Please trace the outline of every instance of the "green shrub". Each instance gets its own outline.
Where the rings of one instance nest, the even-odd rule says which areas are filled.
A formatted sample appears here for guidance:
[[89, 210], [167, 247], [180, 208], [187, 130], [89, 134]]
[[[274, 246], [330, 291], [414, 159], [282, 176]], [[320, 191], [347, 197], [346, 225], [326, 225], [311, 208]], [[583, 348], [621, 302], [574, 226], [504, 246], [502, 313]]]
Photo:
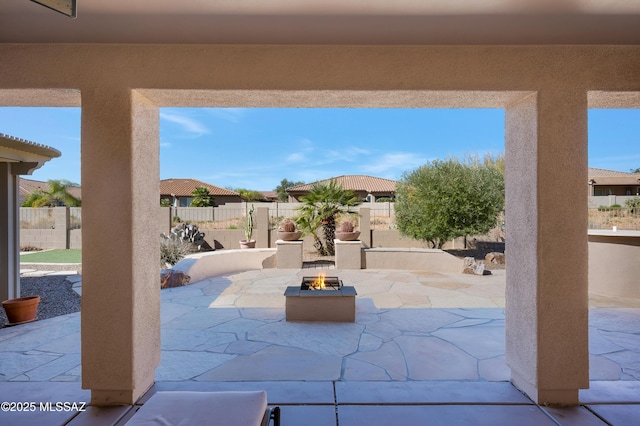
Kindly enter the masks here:
[[598, 211], [609, 211], [611, 207], [602, 205], [598, 207]]
[[619, 204], [612, 204], [610, 207], [611, 210], [617, 210], [621, 209], [622, 206]]
[[375, 202], [390, 202], [392, 201], [390, 197], [380, 197], [375, 200]]
[[630, 213], [635, 214], [636, 214], [640, 213], [640, 197], [634, 197], [626, 200], [625, 205], [625, 207], [629, 209]]

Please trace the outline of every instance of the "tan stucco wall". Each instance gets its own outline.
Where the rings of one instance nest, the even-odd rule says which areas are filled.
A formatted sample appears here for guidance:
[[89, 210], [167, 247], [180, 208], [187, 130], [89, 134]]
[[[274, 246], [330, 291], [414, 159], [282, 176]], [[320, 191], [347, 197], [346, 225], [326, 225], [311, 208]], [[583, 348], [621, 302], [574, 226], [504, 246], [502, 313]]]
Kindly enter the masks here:
[[599, 295], [640, 299], [640, 231], [590, 231], [589, 238], [589, 292]]
[[[90, 189], [83, 199], [83, 245], [86, 249], [83, 258], [83, 385], [91, 389], [95, 403], [130, 402], [153, 382], [153, 371], [159, 360], [159, 290], [157, 284], [157, 221], [158, 185], [157, 108], [162, 106], [345, 107], [497, 107], [506, 109], [508, 269], [507, 280], [507, 358], [514, 382], [538, 402], [577, 403], [577, 389], [588, 385], [586, 191], [574, 191], [587, 181], [586, 132], [587, 107], [640, 107], [640, 46], [360, 46], [56, 45], [0, 45], [0, 105], [82, 106], [82, 185]], [[109, 218], [101, 207], [104, 199], [118, 199], [131, 208]], [[100, 241], [105, 232], [115, 238]], [[112, 279], [116, 264], [118, 280]]]

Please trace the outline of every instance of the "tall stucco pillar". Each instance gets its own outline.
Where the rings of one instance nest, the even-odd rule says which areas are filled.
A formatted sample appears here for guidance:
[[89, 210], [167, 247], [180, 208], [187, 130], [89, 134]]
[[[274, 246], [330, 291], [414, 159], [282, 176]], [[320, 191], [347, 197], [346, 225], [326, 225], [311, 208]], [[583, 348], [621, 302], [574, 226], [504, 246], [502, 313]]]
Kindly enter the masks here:
[[3, 200], [0, 210], [0, 301], [20, 297], [19, 258], [15, 248], [19, 246], [19, 219], [18, 196], [18, 177], [12, 171], [12, 163], [6, 162], [0, 162], [0, 200]]
[[507, 258], [506, 319], [506, 360], [511, 369], [512, 382], [539, 404], [578, 404], [578, 390], [589, 386], [588, 351], [588, 257], [587, 234], [587, 193], [583, 189], [587, 180], [587, 94], [565, 90], [560, 87], [530, 95], [506, 109], [506, 254]]
[[83, 224], [82, 240], [83, 254], [83, 295], [81, 316], [82, 386], [91, 390], [91, 404], [98, 405], [132, 404], [153, 384], [155, 370], [160, 360], [160, 297], [159, 274], [159, 109], [138, 93], [125, 88], [100, 88], [95, 89], [82, 92], [82, 146]]

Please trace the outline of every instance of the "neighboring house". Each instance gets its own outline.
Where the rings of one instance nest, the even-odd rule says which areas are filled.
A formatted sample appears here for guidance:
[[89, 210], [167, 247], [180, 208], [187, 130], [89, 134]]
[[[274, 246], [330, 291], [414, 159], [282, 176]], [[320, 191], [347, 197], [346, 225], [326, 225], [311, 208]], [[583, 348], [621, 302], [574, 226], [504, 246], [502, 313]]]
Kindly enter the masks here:
[[166, 179], [160, 181], [160, 200], [164, 199], [168, 200], [171, 206], [180, 207], [189, 207], [193, 198], [193, 193], [196, 188], [201, 186], [207, 188], [210, 194], [214, 197], [216, 206], [223, 205], [229, 203], [240, 203], [243, 201], [240, 195], [236, 192], [209, 184], [195, 179]]
[[[49, 187], [48, 182], [39, 181], [35, 180], [27, 179], [20, 177], [19, 182], [19, 204], [22, 205], [29, 193], [33, 192], [34, 190], [39, 189], [46, 191], [50, 188]], [[68, 188], [68, 192], [77, 199], [81, 199], [81, 186], [73, 186]]]
[[289, 201], [293, 202], [300, 201], [300, 198], [308, 193], [315, 184], [328, 184], [331, 180], [335, 180], [343, 189], [355, 191], [364, 201], [371, 202], [375, 201], [380, 198], [389, 198], [394, 199], [396, 189], [397, 181], [364, 175], [344, 175], [307, 184], [291, 187], [286, 190], [289, 195]]
[[277, 202], [279, 201], [278, 194], [276, 191], [260, 191], [260, 192], [264, 197], [265, 200], [271, 202]]
[[593, 168], [588, 168], [588, 174], [589, 196], [606, 196], [610, 195], [625, 196], [640, 195], [640, 173], [631, 173]]

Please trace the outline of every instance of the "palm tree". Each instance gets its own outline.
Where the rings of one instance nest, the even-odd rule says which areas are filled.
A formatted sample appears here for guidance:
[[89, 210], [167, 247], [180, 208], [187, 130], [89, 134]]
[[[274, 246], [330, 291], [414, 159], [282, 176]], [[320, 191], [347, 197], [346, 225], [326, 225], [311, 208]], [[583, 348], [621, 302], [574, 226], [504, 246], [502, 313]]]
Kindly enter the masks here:
[[193, 199], [190, 204], [191, 207], [206, 207], [215, 206], [215, 199], [210, 193], [209, 189], [203, 186], [196, 187], [192, 193]]
[[22, 205], [24, 207], [43, 207], [47, 206], [52, 207], [62, 206], [77, 207], [81, 205], [81, 201], [69, 192], [69, 187], [76, 187], [79, 185], [67, 180], [48, 180], [48, 190], [41, 189], [37, 189], [29, 193]]
[[[349, 208], [361, 204], [362, 201], [357, 194], [350, 190], [345, 190], [333, 179], [328, 183], [317, 183], [313, 185], [309, 193], [301, 198], [304, 204], [297, 209], [300, 213], [297, 220], [296, 220], [301, 229], [314, 235], [314, 245], [321, 255], [333, 255], [335, 252], [334, 243], [336, 224], [336, 217], [340, 214], [349, 212]], [[322, 225], [324, 236], [324, 245], [319, 239], [315, 233], [317, 228]]]

